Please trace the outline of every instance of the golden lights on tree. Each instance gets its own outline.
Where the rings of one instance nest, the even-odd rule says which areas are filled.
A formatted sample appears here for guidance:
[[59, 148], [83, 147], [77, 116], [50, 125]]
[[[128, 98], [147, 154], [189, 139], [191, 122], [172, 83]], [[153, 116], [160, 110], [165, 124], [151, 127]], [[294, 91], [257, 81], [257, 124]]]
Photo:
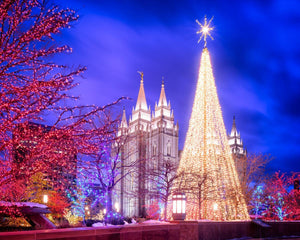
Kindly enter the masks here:
[[186, 137], [185, 143], [178, 170], [179, 179], [177, 183], [178, 190], [184, 191], [187, 197], [186, 216], [186, 220], [197, 219], [224, 220], [248, 220], [249, 218], [245, 201], [241, 189], [237, 173], [228, 142], [221, 109], [219, 102], [211, 64], [209, 52], [206, 46], [206, 39], [207, 35], [211, 37], [209, 31], [213, 29], [210, 25], [212, 18], [207, 24], [206, 17], [204, 25], [197, 22], [202, 28], [197, 33], [202, 34], [200, 40], [203, 38], [205, 42], [205, 46], [202, 52], [198, 80], [192, 112]]

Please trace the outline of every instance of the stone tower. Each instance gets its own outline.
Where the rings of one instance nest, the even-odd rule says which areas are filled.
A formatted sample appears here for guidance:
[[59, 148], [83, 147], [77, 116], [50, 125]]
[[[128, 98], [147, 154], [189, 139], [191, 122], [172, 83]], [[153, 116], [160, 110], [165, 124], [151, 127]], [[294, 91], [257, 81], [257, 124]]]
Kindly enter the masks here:
[[[124, 137], [125, 141], [122, 151], [121, 160], [124, 166], [122, 173], [123, 177], [120, 184], [119, 191], [121, 211], [124, 216], [146, 216], [145, 206], [154, 200], [149, 193], [157, 187], [145, 177], [147, 171], [151, 168], [159, 169], [166, 161], [171, 161], [175, 164], [179, 163], [178, 152], [178, 124], [174, 124], [174, 117], [170, 102], [168, 104], [163, 81], [160, 95], [158, 103], [155, 105], [155, 109], [151, 116], [151, 110], [147, 103], [144, 88], [143, 73], [141, 73], [140, 87], [135, 108], [133, 108], [128, 124], [127, 123], [125, 110], [123, 110], [122, 120], [119, 127], [118, 135]], [[125, 167], [131, 165], [135, 166], [131, 168]]]
[[247, 167], [247, 153], [246, 149], [244, 149], [240, 134], [237, 130], [236, 125], [235, 116], [233, 116], [233, 122], [231, 131], [228, 135], [228, 140], [231, 151], [236, 167], [239, 177], [240, 181], [243, 182], [246, 175]]
[[236, 124], [235, 120], [235, 116], [233, 116], [233, 122], [231, 131], [229, 135], [228, 136], [229, 145], [233, 154], [238, 157], [247, 155], [246, 154], [246, 150], [243, 147], [243, 143], [241, 139], [240, 133], [237, 132]]

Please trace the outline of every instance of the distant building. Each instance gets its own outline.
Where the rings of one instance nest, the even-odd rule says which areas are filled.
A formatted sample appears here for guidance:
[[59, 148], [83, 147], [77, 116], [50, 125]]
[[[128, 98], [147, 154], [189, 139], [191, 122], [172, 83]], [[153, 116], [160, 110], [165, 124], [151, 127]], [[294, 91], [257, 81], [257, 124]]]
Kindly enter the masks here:
[[126, 117], [125, 110], [123, 110], [123, 115], [118, 134], [118, 135], [127, 138], [123, 147], [121, 156], [122, 162], [126, 167], [136, 161], [135, 170], [128, 175], [128, 169], [124, 168], [122, 175], [126, 175], [122, 180], [119, 187], [120, 203], [121, 212], [125, 216], [145, 216], [145, 206], [155, 200], [150, 195], [151, 190], [158, 188], [144, 176], [149, 172], [149, 169], [160, 169], [167, 160], [177, 165], [179, 164], [178, 149], [178, 124], [174, 124], [174, 117], [170, 102], [167, 102], [164, 83], [162, 82], [159, 100], [156, 104], [153, 113], [147, 103], [144, 90], [143, 73], [141, 75], [140, 87], [137, 100], [136, 105], [133, 109], [128, 124]]
[[243, 176], [246, 170], [246, 160], [247, 152], [245, 148], [244, 150], [243, 142], [241, 139], [240, 133], [237, 130], [236, 126], [235, 115], [233, 118], [233, 122], [231, 131], [228, 136], [228, 140], [232, 154], [239, 176], [240, 180], [244, 177], [241, 176]]
[[[76, 173], [77, 167], [77, 156], [74, 154], [70, 154], [66, 153], [61, 144], [62, 138], [58, 141], [55, 136], [51, 136], [48, 140], [45, 138], [45, 134], [51, 131], [52, 127], [41, 124], [30, 122], [27, 123], [19, 124], [15, 130], [13, 138], [15, 143], [13, 151], [14, 153], [14, 162], [19, 169], [18, 173], [20, 178], [22, 178], [23, 171], [32, 171], [32, 168], [35, 164], [35, 158], [45, 158], [45, 162], [46, 160], [47, 154], [42, 152], [44, 150], [39, 148], [39, 143], [43, 141], [45, 145], [49, 141], [49, 145], [53, 148], [48, 150], [54, 154], [61, 154], [68, 165], [67, 167], [63, 167], [55, 162], [50, 172], [43, 171], [43, 169], [41, 166], [41, 172], [43, 173], [43, 177], [47, 182], [47, 190], [60, 189], [66, 189], [75, 186]], [[36, 157], [35, 152], [36, 151], [38, 155]], [[65, 144], [68, 145], [67, 141]], [[51, 140], [52, 144], [50, 144]]]

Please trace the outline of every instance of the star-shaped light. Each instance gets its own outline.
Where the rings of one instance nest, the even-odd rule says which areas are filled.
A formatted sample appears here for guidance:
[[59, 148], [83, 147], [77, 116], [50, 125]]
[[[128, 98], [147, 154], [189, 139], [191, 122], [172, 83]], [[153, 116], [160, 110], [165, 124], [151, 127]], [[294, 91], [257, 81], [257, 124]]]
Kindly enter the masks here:
[[210, 26], [211, 22], [213, 19], [213, 17], [210, 19], [208, 23], [207, 24], [207, 19], [205, 15], [204, 24], [203, 26], [196, 18], [197, 25], [198, 24], [201, 28], [198, 32], [197, 30], [197, 34], [201, 34], [200, 39], [199, 37], [198, 44], [202, 39], [203, 37], [204, 41], [204, 47], [206, 47], [207, 39], [207, 34], [213, 41], [213, 38], [210, 33], [210, 31], [214, 29], [215, 28]]

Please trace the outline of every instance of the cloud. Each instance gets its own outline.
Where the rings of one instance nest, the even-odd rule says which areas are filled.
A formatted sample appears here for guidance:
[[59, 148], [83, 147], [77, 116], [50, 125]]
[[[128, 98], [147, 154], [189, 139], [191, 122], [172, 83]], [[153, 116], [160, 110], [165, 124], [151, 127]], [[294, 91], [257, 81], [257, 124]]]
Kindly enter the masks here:
[[208, 17], [214, 16], [214, 41], [210, 41], [208, 45], [211, 55], [213, 69], [227, 130], [231, 128], [232, 116], [236, 114], [238, 129], [248, 149], [254, 152], [268, 152], [276, 157], [276, 168], [280, 162], [285, 169], [295, 169], [295, 159], [300, 158], [299, 147], [300, 130], [298, 126], [300, 111], [299, 105], [300, 77], [300, 46], [298, 42], [300, 37], [300, 2], [295, 0], [255, 1], [178, 1], [174, 2], [166, 1], [82, 1], [78, 0], [67, 3], [80, 9], [82, 17], [69, 34], [67, 38], [74, 50], [71, 60], [66, 58], [71, 63], [79, 63], [88, 67], [85, 79], [75, 93], [81, 94], [83, 103], [105, 104], [120, 96], [128, 96], [135, 99], [125, 104], [129, 113], [138, 94], [139, 76], [136, 71], [141, 69], [145, 74], [145, 89], [148, 102], [153, 107], [159, 96], [161, 77], [165, 77], [167, 98], [171, 101], [176, 120], [179, 120], [180, 132], [180, 144], [182, 148], [191, 110], [197, 79], [202, 44], [197, 46], [197, 39], [195, 18], [202, 19], [206, 13]]

